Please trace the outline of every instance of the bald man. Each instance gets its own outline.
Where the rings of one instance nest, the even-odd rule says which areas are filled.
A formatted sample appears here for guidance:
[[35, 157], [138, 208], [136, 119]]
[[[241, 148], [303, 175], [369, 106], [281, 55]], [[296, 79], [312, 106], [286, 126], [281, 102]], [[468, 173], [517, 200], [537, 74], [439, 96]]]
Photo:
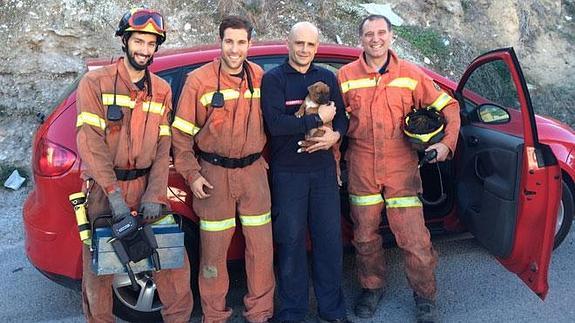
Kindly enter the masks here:
[[[336, 165], [331, 147], [346, 133], [348, 124], [339, 87], [335, 75], [330, 71], [312, 63], [319, 45], [319, 33], [317, 28], [309, 22], [301, 22], [292, 27], [287, 42], [289, 57], [283, 64], [267, 72], [263, 77], [261, 89], [263, 114], [266, 126], [270, 135], [272, 191], [272, 223], [278, 266], [277, 281], [279, 307], [276, 311], [275, 320], [281, 322], [302, 322], [308, 311], [308, 285], [307, 236], [308, 230], [312, 248], [312, 277], [320, 320], [330, 322], [348, 322], [341, 285], [342, 275], [342, 251], [339, 188], [337, 184]], [[317, 114], [307, 115], [297, 119], [294, 115], [308, 94], [308, 86], [320, 80], [330, 87], [330, 104], [320, 106]], [[304, 150], [300, 145], [308, 131], [319, 127], [325, 131], [324, 136], [312, 139], [317, 142]], [[333, 121], [333, 130], [322, 124]]]

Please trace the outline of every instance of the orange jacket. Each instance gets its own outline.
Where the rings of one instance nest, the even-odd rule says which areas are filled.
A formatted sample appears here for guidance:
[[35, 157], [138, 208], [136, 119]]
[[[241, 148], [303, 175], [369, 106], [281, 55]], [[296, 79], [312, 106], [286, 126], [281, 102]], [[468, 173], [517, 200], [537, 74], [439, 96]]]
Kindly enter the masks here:
[[[168, 178], [170, 139], [170, 132], [168, 114], [171, 109], [172, 94], [169, 84], [154, 74], [149, 74], [151, 81], [151, 96], [148, 95], [148, 85], [141, 91], [131, 80], [122, 58], [115, 63], [87, 73], [80, 81], [77, 92], [77, 144], [79, 153], [83, 163], [82, 177], [86, 179], [91, 178], [108, 193], [117, 187], [122, 188], [126, 201], [130, 207], [136, 207], [136, 201], [162, 203], [166, 204], [166, 190]], [[130, 169], [143, 169], [152, 167], [148, 175], [132, 181], [118, 182], [113, 168]], [[108, 121], [106, 114], [109, 106], [114, 104], [114, 92], [116, 105], [120, 106], [124, 116], [120, 121]], [[141, 191], [137, 193], [130, 192], [130, 186], [134, 187], [133, 191]], [[141, 182], [136, 190], [134, 182]], [[145, 189], [143, 195], [141, 194], [142, 185]], [[129, 196], [135, 194], [140, 196]]]
[[340, 84], [345, 105], [350, 118], [350, 123], [347, 135], [350, 139], [348, 152], [346, 158], [353, 158], [353, 154], [373, 156], [376, 182], [383, 183], [389, 168], [394, 167], [389, 165], [390, 161], [404, 162], [410, 161], [404, 165], [412, 165], [417, 156], [403, 133], [403, 124], [405, 116], [414, 108], [422, 108], [432, 105], [441, 110], [446, 120], [445, 136], [441, 142], [447, 145], [451, 151], [455, 151], [460, 123], [458, 103], [438, 87], [431, 78], [416, 66], [404, 60], [399, 59], [395, 53], [390, 50], [390, 59], [387, 72], [381, 75], [368, 66], [362, 54], [359, 59], [341, 68], [338, 72], [338, 79]]
[[242, 158], [262, 151], [266, 141], [260, 104], [260, 87], [263, 70], [256, 64], [248, 63], [253, 84], [253, 94], [249, 90], [245, 73], [243, 78], [232, 76], [222, 70], [220, 74], [220, 92], [224, 95], [225, 103], [223, 108], [212, 108], [210, 105], [212, 97], [217, 88], [218, 78], [219, 58], [188, 74], [178, 105], [176, 116], [172, 125], [173, 132], [174, 162], [177, 170], [187, 180], [190, 185], [199, 177], [200, 166], [193, 152], [193, 145], [204, 152], [213, 153], [230, 158]]

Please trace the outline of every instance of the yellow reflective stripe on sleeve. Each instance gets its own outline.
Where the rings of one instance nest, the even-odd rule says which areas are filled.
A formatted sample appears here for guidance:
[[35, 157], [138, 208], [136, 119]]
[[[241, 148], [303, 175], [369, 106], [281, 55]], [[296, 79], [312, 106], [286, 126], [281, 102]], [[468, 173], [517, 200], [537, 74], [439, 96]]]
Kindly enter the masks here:
[[168, 125], [160, 125], [159, 128], [160, 126], [159, 136], [171, 136], [170, 126]]
[[192, 123], [185, 120], [181, 118], [176, 116], [172, 124], [172, 127], [177, 129], [185, 133], [189, 134], [193, 136], [197, 134], [201, 129]]
[[[224, 96], [224, 100], [230, 100], [239, 98], [240, 94], [241, 93], [233, 89], [225, 89], [220, 91], [223, 95]], [[201, 96], [200, 101], [204, 107], [210, 104], [213, 96], [215, 92], [208, 92], [210, 93], [206, 93]]]
[[253, 97], [252, 97], [252, 93], [249, 90], [249, 89], [244, 92], [244, 98], [256, 98], [260, 98], [261, 97], [261, 93], [260, 88], [254, 88]]
[[152, 223], [152, 225], [165, 225], [176, 224], [176, 222], [173, 216], [173, 215], [170, 214]]
[[226, 220], [214, 221], [210, 221], [201, 219], [200, 222], [200, 229], [204, 231], [213, 231], [211, 232], [219, 231], [223, 231], [232, 228], [236, 226], [235, 220], [235, 216], [234, 218], [224, 219]]
[[342, 94], [354, 89], [365, 88], [374, 87], [378, 85], [379, 78], [363, 78], [361, 79], [349, 80], [341, 84], [341, 88]]
[[402, 197], [388, 198], [385, 200], [386, 204], [386, 208], [397, 208], [418, 207], [422, 207], [422, 203], [420, 199], [416, 196], [409, 196], [405, 197]]
[[148, 112], [149, 110], [149, 112], [161, 115], [163, 115], [164, 111], [165, 111], [165, 107], [163, 103], [146, 101], [144, 102], [143, 103], [143, 111]]
[[[115, 104], [119, 106], [126, 107], [133, 109], [135, 105], [135, 101], [132, 101], [129, 96], [116, 94], [116, 100]], [[104, 93], [103, 95], [102, 93], [102, 101], [103, 105], [113, 105], [114, 103], [114, 94], [108, 94]]]
[[86, 112], [81, 112], [77, 117], [76, 127], [79, 127], [85, 124], [87, 124], [101, 129], [104, 130], [106, 129], [106, 122], [104, 119], [97, 115], [92, 113]]
[[259, 215], [240, 215], [241, 224], [244, 226], [259, 226], [264, 225], [270, 222], [271, 222], [271, 212], [269, 212]]
[[384, 200], [381, 194], [365, 195], [354, 195], [350, 194], [349, 197], [351, 205], [360, 206], [368, 206], [383, 203]]
[[450, 102], [451, 98], [452, 97], [445, 93], [441, 93], [439, 97], [431, 104], [431, 106], [436, 108], [439, 112], [440, 111]]
[[401, 78], [397, 78], [393, 80], [389, 83], [386, 85], [389, 87], [394, 87], [407, 88], [413, 91], [414, 91], [417, 86], [418, 82], [415, 80], [410, 78], [402, 77]]

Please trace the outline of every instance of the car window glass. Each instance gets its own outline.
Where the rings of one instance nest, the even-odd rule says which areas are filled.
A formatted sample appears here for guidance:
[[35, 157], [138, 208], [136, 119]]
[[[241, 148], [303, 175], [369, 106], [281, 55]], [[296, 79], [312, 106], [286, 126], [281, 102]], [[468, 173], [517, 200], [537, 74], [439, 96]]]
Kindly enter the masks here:
[[521, 107], [518, 92], [507, 65], [503, 60], [495, 60], [485, 63], [474, 70], [465, 84], [463, 92], [465, 97], [464, 100], [465, 105], [464, 108], [465, 112], [469, 113], [479, 105], [488, 103], [499, 106], [508, 111], [511, 117], [511, 125], [518, 131], [522, 130], [521, 113]]

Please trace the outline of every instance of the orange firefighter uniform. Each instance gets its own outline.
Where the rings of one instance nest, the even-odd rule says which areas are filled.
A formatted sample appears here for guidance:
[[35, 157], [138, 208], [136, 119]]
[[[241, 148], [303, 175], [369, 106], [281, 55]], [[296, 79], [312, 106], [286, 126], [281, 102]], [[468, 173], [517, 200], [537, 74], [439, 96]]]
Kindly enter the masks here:
[[[111, 214], [107, 198], [107, 194], [119, 188], [127, 205], [133, 210], [138, 210], [140, 203], [145, 202], [167, 204], [166, 191], [168, 178], [169, 152], [171, 141], [171, 133], [168, 120], [172, 97], [170, 87], [165, 81], [153, 74], [148, 75], [150, 82], [141, 90], [131, 80], [122, 58], [114, 64], [89, 72], [84, 76], [79, 84], [77, 94], [77, 146], [83, 165], [82, 176], [90, 185], [87, 201], [88, 215], [92, 225], [97, 216]], [[189, 264], [186, 256], [183, 269], [165, 270], [153, 273], [160, 299], [163, 304], [162, 315], [165, 322], [187, 322], [191, 314], [193, 302], [190, 286]], [[83, 251], [83, 309], [88, 322], [113, 322], [112, 305], [112, 289], [113, 275], [96, 276], [90, 269], [91, 259], [89, 247], [85, 245]], [[143, 175], [131, 180], [118, 180], [115, 169], [142, 170], [149, 169]], [[108, 121], [107, 112], [111, 104], [121, 107], [123, 118], [117, 121]]]
[[417, 294], [425, 298], [434, 299], [436, 292], [435, 271], [437, 256], [431, 245], [429, 232], [425, 226], [421, 202], [416, 195], [422, 190], [417, 154], [404, 135], [402, 127], [405, 116], [414, 108], [434, 106], [444, 114], [446, 121], [445, 137], [441, 141], [453, 152], [455, 148], [460, 124], [458, 103], [438, 87], [426, 74], [413, 64], [400, 59], [390, 50], [390, 60], [386, 72], [380, 74], [367, 65], [363, 55], [357, 60], [341, 68], [337, 73], [350, 121], [348, 133], [349, 143], [346, 155], [349, 171], [349, 187], [351, 211], [354, 222], [354, 238], [353, 243], [356, 248], [359, 280], [363, 288], [374, 289], [383, 288], [385, 266], [381, 237], [378, 232], [381, 221], [381, 211], [385, 205], [390, 228], [404, 254], [406, 275], [411, 286]]
[[[245, 308], [244, 317], [251, 322], [264, 322], [273, 315], [273, 297], [275, 284], [273, 272], [273, 252], [270, 209], [271, 205], [267, 173], [267, 164], [260, 154], [266, 142], [260, 105], [260, 83], [263, 72], [259, 66], [248, 62], [241, 76], [233, 76], [219, 70], [220, 62], [218, 58], [189, 74], [181, 94], [175, 119], [172, 125], [175, 166], [190, 185], [201, 176], [213, 185], [213, 189], [204, 188], [211, 196], [204, 199], [193, 198], [193, 207], [200, 220], [200, 263], [199, 286], [204, 318], [204, 322], [223, 322], [231, 316], [232, 310], [225, 305], [229, 282], [227, 270], [227, 251], [236, 226], [236, 212], [239, 213], [239, 220], [246, 243], [245, 258], [248, 287], [248, 292], [244, 299]], [[211, 106], [212, 97], [219, 86], [224, 98], [224, 106], [218, 109]], [[221, 164], [222, 160], [227, 160], [228, 165]], [[247, 78], [251, 78], [251, 89]], [[197, 149], [197, 159], [193, 147]]]

